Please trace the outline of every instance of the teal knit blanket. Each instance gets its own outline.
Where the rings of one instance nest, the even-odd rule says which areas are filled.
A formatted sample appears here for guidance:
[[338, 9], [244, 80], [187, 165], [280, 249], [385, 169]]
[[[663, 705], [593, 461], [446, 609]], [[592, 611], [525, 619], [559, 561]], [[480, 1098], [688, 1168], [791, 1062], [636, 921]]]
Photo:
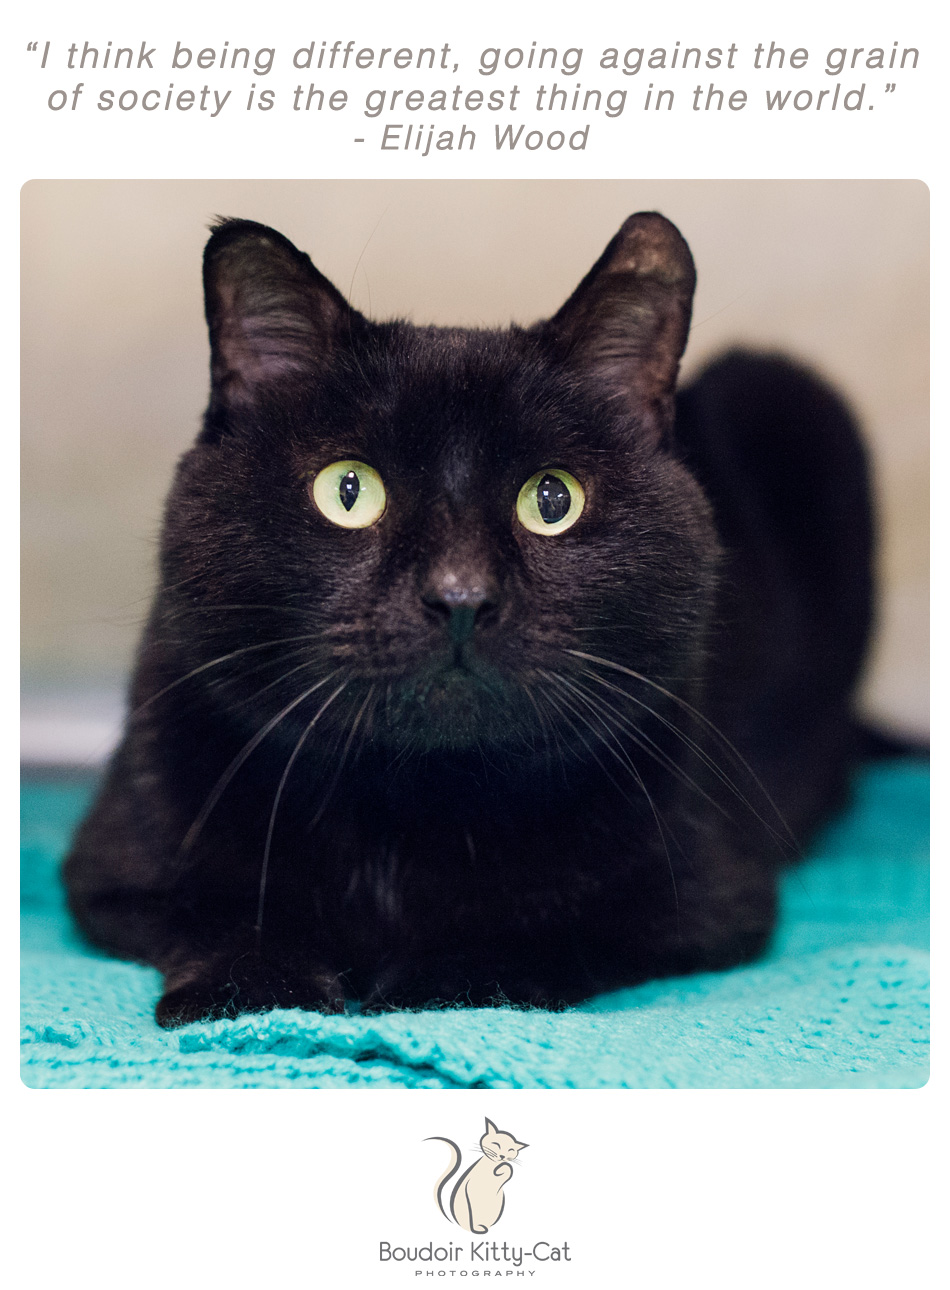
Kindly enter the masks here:
[[742, 969], [662, 981], [608, 995], [563, 1013], [499, 1008], [329, 1017], [286, 1010], [163, 1031], [151, 1019], [160, 981], [155, 971], [102, 957], [84, 945], [69, 923], [56, 873], [70, 834], [89, 800], [92, 785], [46, 780], [26, 781], [22, 797], [22, 1010], [23, 1080], [30, 1087], [640, 1088], [918, 1087], [928, 1080], [928, 912], [929, 772], [921, 763], [899, 762], [867, 768], [856, 783], [852, 807], [820, 839], [807, 861], [785, 877], [779, 933], [767, 958]]

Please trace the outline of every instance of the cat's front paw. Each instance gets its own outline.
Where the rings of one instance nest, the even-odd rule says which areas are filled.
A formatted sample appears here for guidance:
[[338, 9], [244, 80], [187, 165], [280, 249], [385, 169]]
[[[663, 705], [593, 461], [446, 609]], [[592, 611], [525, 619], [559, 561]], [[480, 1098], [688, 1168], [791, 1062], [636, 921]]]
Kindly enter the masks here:
[[242, 1013], [264, 1012], [279, 1008], [292, 1008], [330, 1013], [342, 1013], [345, 1002], [340, 977], [328, 970], [265, 960], [255, 954], [248, 953], [226, 962], [218, 959], [210, 963], [193, 964], [167, 977], [165, 992], [155, 1008], [156, 1022], [164, 1028], [174, 1028], [194, 1022], [236, 1017]]
[[494, 966], [469, 966], [457, 956], [417, 968], [411, 964], [391, 965], [379, 975], [373, 987], [361, 1001], [361, 1011], [368, 1012], [434, 1009], [450, 1007], [507, 1008], [537, 1008], [557, 1012], [573, 1005], [586, 996], [579, 990], [566, 991], [544, 980], [534, 980]]

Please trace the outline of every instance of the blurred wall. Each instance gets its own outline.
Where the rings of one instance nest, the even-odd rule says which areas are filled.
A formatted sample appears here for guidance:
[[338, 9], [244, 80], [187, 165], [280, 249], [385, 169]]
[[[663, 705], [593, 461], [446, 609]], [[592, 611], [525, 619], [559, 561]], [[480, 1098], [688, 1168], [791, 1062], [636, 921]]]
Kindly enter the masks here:
[[557, 309], [628, 213], [657, 208], [676, 222], [692, 247], [700, 275], [685, 372], [734, 341], [791, 352], [818, 368], [844, 391], [863, 423], [874, 456], [882, 520], [880, 628], [864, 697], [869, 713], [909, 732], [927, 729], [928, 489], [928, 191], [913, 181], [32, 181], [22, 191], [23, 659], [27, 711], [115, 722], [120, 692], [152, 587], [161, 505], [175, 459], [193, 439], [207, 393], [207, 351], [200, 286], [200, 259], [208, 222], [216, 215], [237, 215], [272, 224], [302, 247], [358, 308], [378, 318], [405, 316], [417, 322], [486, 325], [533, 321]]

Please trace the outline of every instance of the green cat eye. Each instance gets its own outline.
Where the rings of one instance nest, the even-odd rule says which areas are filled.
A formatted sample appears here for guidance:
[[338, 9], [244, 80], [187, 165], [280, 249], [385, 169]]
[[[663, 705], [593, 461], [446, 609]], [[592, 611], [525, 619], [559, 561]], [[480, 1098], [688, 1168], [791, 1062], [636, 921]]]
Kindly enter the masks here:
[[338, 526], [354, 529], [368, 527], [380, 519], [386, 507], [386, 491], [379, 474], [371, 467], [360, 461], [344, 460], [328, 465], [315, 476], [312, 488], [314, 502], [324, 516]]
[[518, 519], [523, 526], [533, 533], [548, 535], [559, 535], [574, 525], [582, 513], [585, 502], [584, 490], [577, 479], [566, 471], [550, 468], [538, 472], [525, 483], [518, 496], [516, 510]]

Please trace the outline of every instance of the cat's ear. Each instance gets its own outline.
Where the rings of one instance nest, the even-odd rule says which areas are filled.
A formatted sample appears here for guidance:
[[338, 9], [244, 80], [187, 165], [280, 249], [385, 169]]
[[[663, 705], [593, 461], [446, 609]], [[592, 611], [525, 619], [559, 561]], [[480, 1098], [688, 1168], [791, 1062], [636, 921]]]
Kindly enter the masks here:
[[672, 425], [674, 392], [679, 363], [688, 333], [696, 275], [693, 260], [687, 244], [673, 224], [658, 213], [639, 213], [628, 218], [586, 277], [554, 317], [542, 327], [541, 334], [560, 361], [597, 379], [610, 397], [622, 399], [640, 424], [660, 438]]
[[275, 230], [248, 220], [223, 220], [214, 230], [204, 254], [205, 308], [211, 343], [212, 394], [209, 421], [219, 420], [231, 409], [253, 404], [276, 387], [314, 378], [327, 368], [342, 337], [364, 320], [348, 304], [339, 291], [313, 267], [311, 259]]
[[530, 1144], [515, 1142], [515, 1146], [520, 1150], [526, 1149]]
[[485, 1124], [485, 1133], [497, 1134], [498, 1131], [494, 1124], [486, 1117]]

